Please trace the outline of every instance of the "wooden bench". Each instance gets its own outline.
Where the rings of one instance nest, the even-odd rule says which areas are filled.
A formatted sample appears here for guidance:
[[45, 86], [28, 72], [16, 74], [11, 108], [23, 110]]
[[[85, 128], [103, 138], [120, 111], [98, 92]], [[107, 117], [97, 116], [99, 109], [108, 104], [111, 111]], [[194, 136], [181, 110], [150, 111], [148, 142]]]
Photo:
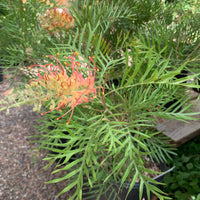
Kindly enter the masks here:
[[[200, 135], [200, 115], [199, 113], [198, 115], [194, 115], [199, 119], [190, 121], [187, 123], [182, 121], [174, 120], [166, 120], [164, 119], [157, 123], [157, 129], [163, 133], [165, 135], [171, 138], [173, 143], [177, 146], [178, 146], [188, 141], [198, 135]], [[194, 93], [189, 92], [192, 96], [193, 102], [193, 106], [192, 111], [194, 112], [198, 112], [200, 113], [200, 99], [198, 99], [198, 93], [192, 92]]]

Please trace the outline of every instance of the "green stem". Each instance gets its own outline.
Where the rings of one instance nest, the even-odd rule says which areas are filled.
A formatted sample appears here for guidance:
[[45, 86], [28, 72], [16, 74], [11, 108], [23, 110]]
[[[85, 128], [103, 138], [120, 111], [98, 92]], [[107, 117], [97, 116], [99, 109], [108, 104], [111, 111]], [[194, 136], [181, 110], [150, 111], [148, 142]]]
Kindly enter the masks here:
[[[31, 101], [36, 102], [34, 101], [41, 99], [37, 97], [37, 98], [30, 99], [22, 102], [17, 102], [11, 105], [7, 106], [4, 107], [0, 109], [0, 112], [5, 110], [8, 109], [16, 107], [20, 107], [22, 105], [30, 103]], [[32, 104], [34, 104], [33, 102]]]

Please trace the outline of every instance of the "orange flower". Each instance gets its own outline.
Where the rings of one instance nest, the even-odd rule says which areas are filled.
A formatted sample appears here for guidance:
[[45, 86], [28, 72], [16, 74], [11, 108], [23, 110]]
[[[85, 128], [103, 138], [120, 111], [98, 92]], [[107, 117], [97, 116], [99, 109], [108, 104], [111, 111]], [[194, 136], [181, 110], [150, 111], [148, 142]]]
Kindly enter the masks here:
[[50, 31], [51, 31], [51, 34], [58, 32], [61, 29], [65, 27], [67, 29], [73, 25], [74, 21], [74, 20], [71, 15], [68, 14], [65, 8], [64, 9], [60, 9], [55, 7], [56, 8], [46, 10], [46, 12], [42, 15], [39, 18], [39, 19], [41, 22], [41, 26], [45, 28], [45, 30]]
[[[71, 107], [65, 114], [58, 118], [59, 119], [71, 112], [71, 114], [67, 124], [69, 124], [74, 111], [74, 109], [77, 105], [89, 102], [96, 98], [96, 89], [100, 87], [94, 87], [96, 70], [98, 70], [94, 62], [93, 57], [89, 57], [89, 64], [87, 72], [87, 77], [84, 77], [83, 72], [82, 74], [80, 63], [76, 61], [77, 51], [72, 56], [66, 57], [69, 61], [65, 62], [66, 67], [64, 67], [58, 59], [58, 53], [55, 57], [51, 55], [46, 56], [55, 59], [56, 65], [51, 64], [39, 65], [33, 65], [29, 67], [31, 68], [36, 66], [40, 68], [38, 68], [38, 79], [33, 79], [29, 81], [30, 86], [36, 88], [41, 85], [47, 93], [46, 98], [41, 100], [41, 102], [49, 100], [49, 97], [53, 95], [51, 98], [52, 102], [51, 109], [48, 111], [41, 114], [43, 115], [50, 112], [54, 110], [60, 110], [66, 107]], [[91, 62], [94, 64], [94, 68], [91, 70], [90, 68]], [[72, 74], [69, 77], [69, 71]], [[59, 103], [56, 104], [54, 100]]]

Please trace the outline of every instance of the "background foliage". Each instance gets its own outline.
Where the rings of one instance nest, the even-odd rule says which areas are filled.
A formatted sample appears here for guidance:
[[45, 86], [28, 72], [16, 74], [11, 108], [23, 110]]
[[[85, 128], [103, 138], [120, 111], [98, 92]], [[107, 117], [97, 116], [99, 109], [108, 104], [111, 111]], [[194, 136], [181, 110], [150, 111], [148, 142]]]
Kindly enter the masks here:
[[200, 162], [200, 154], [199, 156], [200, 149], [199, 144], [200, 140], [200, 136], [197, 136], [197, 137], [190, 141], [180, 146], [177, 150], [177, 155], [173, 157], [173, 162], [171, 161], [168, 163], [172, 166], [175, 166], [175, 169], [165, 177], [164, 182], [167, 184], [164, 188], [165, 192], [166, 191], [171, 195], [173, 199], [179, 199], [188, 200], [193, 198], [190, 196], [196, 196], [199, 194], [200, 182], [200, 172], [199, 174], [200, 168], [199, 164]]

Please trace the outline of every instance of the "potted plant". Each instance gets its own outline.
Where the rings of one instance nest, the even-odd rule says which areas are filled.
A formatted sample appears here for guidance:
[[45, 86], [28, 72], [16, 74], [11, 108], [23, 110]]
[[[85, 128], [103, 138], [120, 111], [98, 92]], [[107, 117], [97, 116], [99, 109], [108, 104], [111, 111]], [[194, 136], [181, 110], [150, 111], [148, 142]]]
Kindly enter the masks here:
[[[47, 50], [51, 53], [45, 58], [40, 58], [38, 63], [30, 66], [33, 78], [25, 85], [25, 89], [16, 91], [15, 95], [0, 103], [5, 105], [0, 111], [16, 106], [26, 104], [34, 104], [34, 111], [42, 111], [42, 126], [38, 127], [39, 133], [35, 137], [39, 144], [38, 149], [47, 149], [47, 157], [44, 159], [49, 161], [48, 167], [58, 160], [62, 160], [57, 166], [53, 173], [60, 171], [66, 171], [66, 175], [57, 179], [49, 181], [49, 183], [70, 180], [69, 184], [61, 191], [60, 195], [73, 189], [73, 194], [69, 200], [87, 198], [89, 193], [94, 193], [96, 199], [101, 199], [103, 194], [108, 199], [121, 199], [120, 194], [126, 189], [123, 198], [127, 199], [132, 192], [133, 187], [139, 183], [139, 200], [143, 197], [143, 190], [147, 191], [145, 197], [150, 199], [151, 193], [155, 194], [161, 199], [167, 199], [166, 194], [161, 191], [157, 185], [160, 184], [156, 177], [163, 173], [157, 168], [151, 168], [154, 163], [163, 163], [173, 152], [167, 139], [155, 129], [157, 121], [163, 118], [181, 120], [185, 121], [195, 119], [195, 113], [189, 112], [192, 104], [185, 91], [191, 88], [200, 88], [193, 82], [187, 82], [200, 74], [194, 73], [178, 80], [177, 76], [187, 67], [187, 62], [174, 65], [166, 51], [167, 47], [160, 41], [161, 46], [151, 45], [152, 39], [149, 44], [139, 30], [142, 24], [140, 16], [136, 16], [130, 1], [125, 2], [119, 1], [88, 1], [82, 5], [75, 0], [70, 14], [74, 20], [74, 27], [68, 32], [63, 32], [58, 35], [53, 34], [49, 37], [60, 39], [60, 43], [55, 44]], [[155, 20], [154, 16], [147, 12], [143, 23], [150, 23], [150, 20]], [[159, 15], [160, 1], [156, 1], [155, 10]], [[175, 100], [174, 104], [166, 108], [166, 104]], [[128, 24], [127, 29], [122, 30], [123, 24]], [[139, 25], [131, 23], [135, 20]], [[133, 33], [127, 31], [132, 28]], [[50, 125], [53, 129], [49, 130]]]

